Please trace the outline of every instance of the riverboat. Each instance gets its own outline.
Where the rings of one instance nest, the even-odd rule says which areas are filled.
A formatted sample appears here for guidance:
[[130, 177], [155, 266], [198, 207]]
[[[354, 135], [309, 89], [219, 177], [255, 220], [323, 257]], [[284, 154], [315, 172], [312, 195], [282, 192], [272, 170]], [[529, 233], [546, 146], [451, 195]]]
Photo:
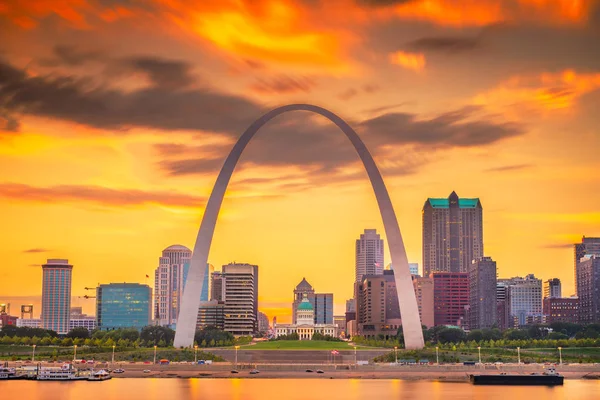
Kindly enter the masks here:
[[80, 375], [77, 369], [73, 368], [71, 364], [65, 364], [59, 368], [47, 367], [49, 368], [39, 367], [38, 369], [37, 376], [37, 380], [42, 381], [65, 381], [84, 380], [88, 380], [88, 376]]
[[564, 377], [556, 372], [555, 367], [550, 367], [543, 373], [533, 373], [528, 375], [512, 374], [500, 373], [502, 374], [490, 374], [470, 375], [470, 382], [476, 385], [532, 385], [549, 386], [564, 385]]
[[88, 377], [88, 381], [102, 381], [109, 380], [113, 377], [107, 371], [102, 369], [103, 370], [96, 371], [92, 371]]

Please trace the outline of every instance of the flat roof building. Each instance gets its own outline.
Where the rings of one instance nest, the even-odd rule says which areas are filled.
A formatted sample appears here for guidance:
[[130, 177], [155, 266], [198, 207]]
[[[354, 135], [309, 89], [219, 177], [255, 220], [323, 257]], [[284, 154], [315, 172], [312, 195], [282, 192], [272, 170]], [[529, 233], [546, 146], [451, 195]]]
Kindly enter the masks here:
[[140, 330], [151, 323], [152, 289], [147, 285], [136, 283], [112, 283], [99, 285], [96, 289], [96, 324], [98, 329], [103, 330], [110, 330], [122, 328], [135, 328]]
[[42, 289], [42, 309], [41, 313], [42, 327], [45, 329], [52, 330], [62, 335], [68, 333], [69, 329], [70, 310], [71, 300], [72, 272], [73, 266], [69, 264], [67, 259], [48, 259], [46, 264], [42, 265], [43, 276]]

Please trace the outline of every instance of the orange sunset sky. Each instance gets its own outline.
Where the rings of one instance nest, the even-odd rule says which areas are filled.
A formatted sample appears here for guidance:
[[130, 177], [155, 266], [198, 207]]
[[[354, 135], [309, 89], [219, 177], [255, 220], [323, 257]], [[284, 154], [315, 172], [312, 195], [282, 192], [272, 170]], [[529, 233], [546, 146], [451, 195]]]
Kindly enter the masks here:
[[[500, 278], [532, 273], [541, 278], [561, 278], [564, 296], [573, 293], [573, 244], [585, 236], [600, 236], [600, 8], [597, 0], [207, 0], [200, 1], [166, 0], [3, 0], [0, 7], [0, 303], [11, 302], [14, 310], [41, 295], [41, 264], [48, 258], [68, 258], [73, 265], [73, 303], [93, 313], [94, 301], [79, 298], [98, 283], [145, 282], [145, 275], [152, 276], [162, 249], [177, 242], [192, 248], [206, 201], [223, 161], [236, 139], [251, 122], [273, 107], [294, 102], [312, 103], [332, 110], [357, 130], [378, 163], [395, 206], [410, 261], [421, 263], [421, 209], [426, 197], [447, 197], [453, 189], [462, 197], [480, 197], [484, 209], [484, 253], [497, 261]], [[247, 149], [233, 177], [218, 222], [208, 262], [218, 267], [233, 260], [260, 265], [259, 308], [284, 322], [290, 318], [293, 287], [305, 276], [318, 292], [334, 292], [337, 313], [343, 312], [345, 300], [351, 297], [354, 274], [354, 241], [364, 228], [383, 228], [372, 190], [357, 156], [344, 135], [322, 117], [300, 112], [282, 115], [265, 127]]]

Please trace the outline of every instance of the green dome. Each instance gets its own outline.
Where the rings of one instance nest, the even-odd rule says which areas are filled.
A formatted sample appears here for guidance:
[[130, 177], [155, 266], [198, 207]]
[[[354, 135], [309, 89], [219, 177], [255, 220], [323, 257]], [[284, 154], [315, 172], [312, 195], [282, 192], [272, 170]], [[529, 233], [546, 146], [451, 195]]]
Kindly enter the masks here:
[[304, 298], [300, 304], [299, 305], [297, 310], [300, 311], [300, 310], [305, 311], [313, 311], [314, 309], [312, 305], [307, 298]]

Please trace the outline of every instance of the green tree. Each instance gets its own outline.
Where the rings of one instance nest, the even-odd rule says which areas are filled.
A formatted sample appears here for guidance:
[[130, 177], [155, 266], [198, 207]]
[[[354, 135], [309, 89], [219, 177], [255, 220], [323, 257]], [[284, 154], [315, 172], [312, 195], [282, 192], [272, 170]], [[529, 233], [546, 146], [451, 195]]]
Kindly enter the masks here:
[[76, 327], [69, 331], [66, 336], [68, 338], [75, 339], [79, 338], [80, 339], [86, 339], [90, 337], [90, 333], [87, 328], [83, 327]]

